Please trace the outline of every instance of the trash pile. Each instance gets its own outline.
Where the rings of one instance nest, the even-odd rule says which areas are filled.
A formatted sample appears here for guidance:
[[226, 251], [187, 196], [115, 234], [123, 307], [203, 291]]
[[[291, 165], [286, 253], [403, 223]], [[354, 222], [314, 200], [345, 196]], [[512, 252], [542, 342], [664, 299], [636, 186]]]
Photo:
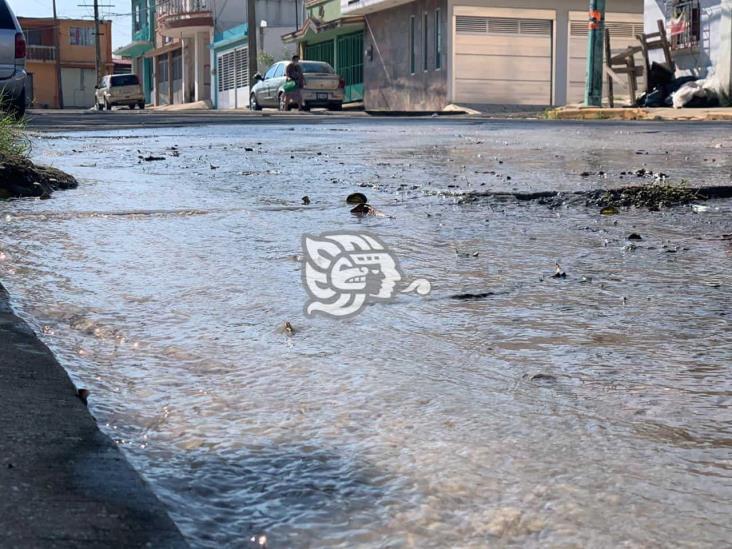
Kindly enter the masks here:
[[726, 96], [724, 86], [714, 72], [702, 79], [694, 76], [675, 77], [675, 73], [662, 64], [654, 62], [648, 75], [650, 92], [643, 94], [638, 101], [638, 106], [652, 108], [666, 107], [683, 108], [711, 108], [725, 106], [730, 99]]

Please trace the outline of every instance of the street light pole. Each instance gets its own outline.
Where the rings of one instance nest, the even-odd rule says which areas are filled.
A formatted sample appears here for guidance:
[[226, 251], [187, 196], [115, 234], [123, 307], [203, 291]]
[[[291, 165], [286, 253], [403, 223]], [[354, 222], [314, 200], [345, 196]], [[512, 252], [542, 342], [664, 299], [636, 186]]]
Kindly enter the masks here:
[[53, 0], [54, 37], [55, 53], [55, 67], [57, 86], [57, 101], [59, 110], [64, 108], [63, 95], [60, 55], [60, 24], [57, 15], [56, 0]]
[[603, 70], [603, 54], [606, 0], [590, 0], [589, 13], [587, 62], [585, 96], [585, 106], [602, 106]]
[[247, 0], [247, 27], [248, 49], [248, 80], [250, 91], [255, 84], [254, 75], [258, 72], [257, 53], [257, 34], [256, 11], [256, 0]]

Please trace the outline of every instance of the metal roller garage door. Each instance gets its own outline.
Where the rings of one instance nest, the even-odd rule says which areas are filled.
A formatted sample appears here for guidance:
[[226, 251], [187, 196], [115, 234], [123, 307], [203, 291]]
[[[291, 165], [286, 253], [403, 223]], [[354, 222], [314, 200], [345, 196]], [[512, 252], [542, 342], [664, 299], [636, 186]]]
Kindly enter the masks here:
[[465, 103], [548, 105], [552, 103], [552, 20], [464, 16], [458, 15], [456, 19], [455, 40], [455, 96], [457, 101]]
[[62, 88], [65, 107], [89, 108], [93, 106], [95, 102], [96, 71], [92, 69], [68, 68], [62, 68], [61, 72]]
[[[584, 98], [587, 52], [588, 24], [586, 15], [582, 19], [571, 17], [570, 28], [568, 82], [568, 103], [575, 103], [582, 102]], [[629, 47], [639, 44], [636, 35], [643, 33], [643, 22], [642, 15], [629, 15], [607, 14], [606, 19], [606, 25], [610, 32], [612, 53], [617, 53]], [[616, 101], [627, 102], [629, 98], [629, 91], [627, 85], [627, 80], [623, 76], [621, 84], [614, 82], [614, 94]], [[607, 99], [607, 76], [604, 76], [604, 83], [603, 100]], [[638, 54], [635, 59], [638, 66], [643, 66], [642, 54]], [[639, 78], [639, 91], [645, 88], [644, 79]]]
[[217, 54], [217, 101], [217, 109], [232, 109], [249, 107], [248, 62], [248, 47], [241, 47]]

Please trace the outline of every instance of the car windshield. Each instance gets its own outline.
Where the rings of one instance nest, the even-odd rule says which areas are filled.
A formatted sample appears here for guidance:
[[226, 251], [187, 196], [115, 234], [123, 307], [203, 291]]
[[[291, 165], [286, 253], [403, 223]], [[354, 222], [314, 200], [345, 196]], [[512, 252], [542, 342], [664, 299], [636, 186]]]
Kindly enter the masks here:
[[335, 72], [330, 65], [326, 63], [320, 62], [313, 62], [305, 61], [301, 63], [304, 73], [319, 73], [332, 74]]
[[111, 77], [111, 86], [114, 87], [127, 86], [138, 85], [139, 83], [138, 77], [135, 75], [120, 75]]

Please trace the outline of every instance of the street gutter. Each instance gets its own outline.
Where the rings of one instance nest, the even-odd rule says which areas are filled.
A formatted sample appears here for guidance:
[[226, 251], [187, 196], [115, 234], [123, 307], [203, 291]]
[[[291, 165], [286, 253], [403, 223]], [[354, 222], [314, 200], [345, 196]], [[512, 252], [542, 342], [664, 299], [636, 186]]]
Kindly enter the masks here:
[[27, 324], [13, 313], [6, 290], [0, 284], [0, 492], [3, 496], [0, 502], [0, 547], [131, 547], [184, 548], [188, 545], [160, 502], [148, 486], [126, 460], [117, 446], [98, 427], [63, 368]]

